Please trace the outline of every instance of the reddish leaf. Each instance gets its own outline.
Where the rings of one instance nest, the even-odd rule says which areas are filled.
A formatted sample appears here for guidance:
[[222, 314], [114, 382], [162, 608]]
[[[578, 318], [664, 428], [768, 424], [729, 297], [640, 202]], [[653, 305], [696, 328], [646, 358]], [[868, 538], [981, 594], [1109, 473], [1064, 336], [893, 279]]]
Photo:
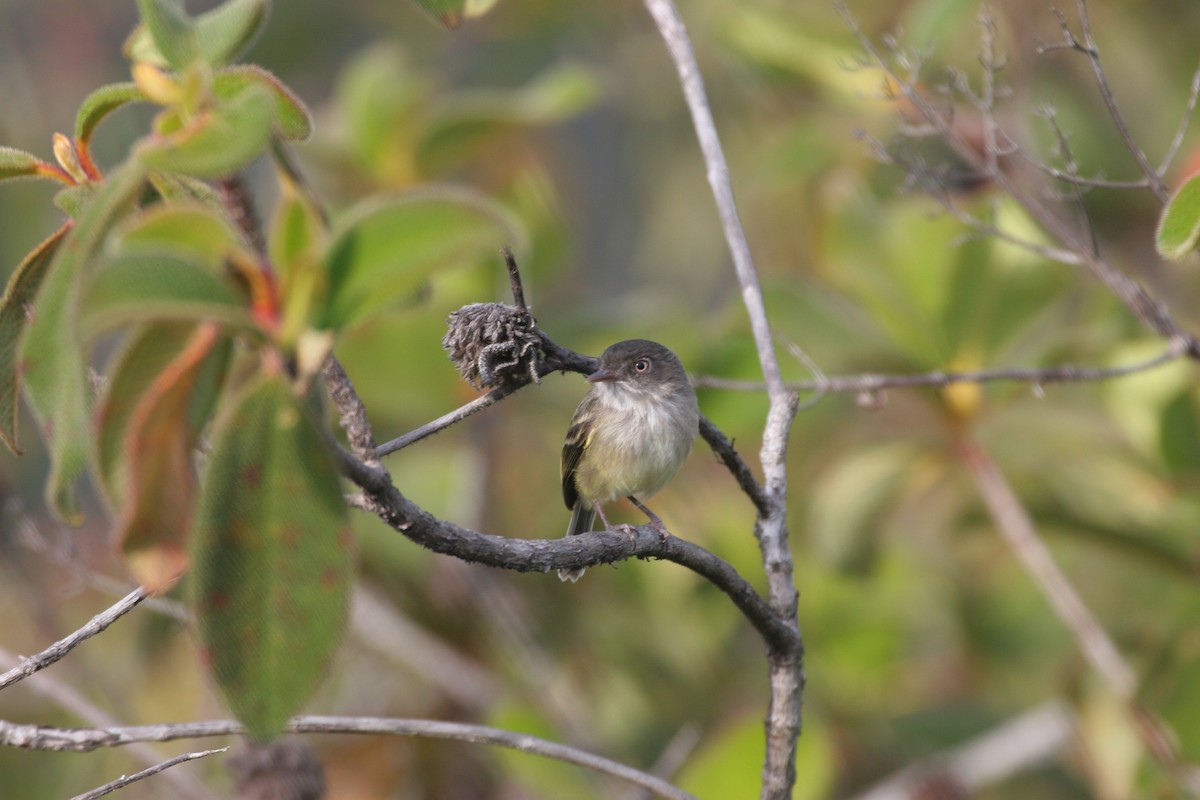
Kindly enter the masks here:
[[[179, 353], [147, 387], [130, 415], [124, 443], [124, 456], [128, 485], [124, 493], [116, 530], [116, 540], [134, 577], [153, 594], [162, 594], [182, 573], [187, 565], [186, 534], [190, 526], [197, 484], [193, 460], [200, 427], [189, 423], [192, 398], [209, 359], [219, 350], [222, 341], [218, 325], [206, 322], [196, 327]], [[223, 352], [216, 357], [223, 362]]]

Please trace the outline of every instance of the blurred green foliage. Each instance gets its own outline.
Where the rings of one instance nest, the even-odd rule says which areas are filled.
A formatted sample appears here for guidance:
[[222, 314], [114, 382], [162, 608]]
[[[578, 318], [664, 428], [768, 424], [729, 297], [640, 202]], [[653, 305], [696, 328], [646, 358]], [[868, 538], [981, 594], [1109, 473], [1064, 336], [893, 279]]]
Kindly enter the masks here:
[[[1048, 699], [1068, 697], [1080, 713], [1080, 747], [987, 791], [988, 799], [1184, 796], [1143, 747], [985, 515], [956, 447], [966, 436], [982, 444], [1009, 478], [1059, 561], [1141, 677], [1141, 702], [1170, 725], [1185, 759], [1200, 760], [1200, 592], [1196, 592], [1200, 473], [1200, 400], [1191, 366], [1179, 364], [1101, 384], [893, 390], [874, 397], [825, 396], [797, 418], [789, 457], [791, 521], [809, 676], [796, 798], [845, 797], [915, 760], [938, 753]], [[408, 4], [280, 3], [247, 57], [281, 77], [315, 113], [314, 138], [296, 156], [335, 213], [371, 195], [452, 181], [496, 198], [525, 229], [524, 284], [542, 328], [564, 345], [595, 354], [613, 340], [639, 335], [668, 342], [694, 374], [754, 380], [758, 364], [674, 73], [641, 7], [512, 0], [448, 33]], [[994, 239], [971, 236], [851, 134], [859, 127], [886, 141], [899, 122], [878, 73], [861, 68], [853, 38], [826, 4], [701, 2], [685, 6], [779, 342], [796, 342], [826, 374], [1133, 363], [1164, 348], [1085, 275]], [[647, 769], [682, 727], [698, 724], [702, 737], [679, 781], [705, 799], [757, 794], [766, 671], [757, 637], [718, 592], [674, 565], [633, 562], [591, 571], [579, 585], [463, 565], [421, 551], [378, 522], [355, 514], [362, 580], [387, 592], [397, 611], [492, 679], [486, 701], [463, 699], [418, 658], [382, 654], [361, 630], [345, 646], [312, 711], [474, 719], [564, 740]], [[397, 486], [434, 514], [486, 531], [524, 537], [561, 535], [568, 515], [558, 496], [557, 452], [583, 382], [554, 375], [485, 413], [388, 459]], [[0, 455], [0, 647], [34, 652], [110, 601], [80, 573], [121, 574], [94, 499], [84, 528], [64, 532], [41, 508], [47, 458], [31, 436], [23, 459]], [[0, 7], [0, 142], [50, 158], [50, 131], [71, 131], [79, 102], [101, 83], [129, 79], [118, 48], [134, 17], [124, 3], [89, 8], [87, 27], [54, 3]], [[433, 275], [406, 306], [350, 330], [336, 348], [386, 441], [474, 397], [439, 350], [446, 313], [468, 302], [508, 299], [499, 259]], [[544, 760], [449, 743], [320, 741], [334, 797], [612, 797], [623, 788]], [[1053, 140], [1034, 110], [1052, 102], [1084, 174], [1136, 177], [1079, 54], [1034, 51], [1060, 33], [1044, 4], [1022, 0], [996, 9], [1007, 65], [1001, 119], [1030, 155], [1054, 163]], [[1156, 163], [1176, 131], [1192, 74], [1200, 5], [1125, 2], [1093, 9], [1106, 72], [1138, 139]], [[79, 687], [127, 724], [220, 716], [182, 630], [139, 614], [70, 658], [61, 677], [102, 676]], [[1094, 229], [1100, 249], [1163, 300], [1183, 326], [1200, 324], [1195, 256], [1164, 266], [1153, 256], [1159, 206], [1148, 193], [1100, 190], [1061, 212]], [[652, 504], [675, 533], [710, 548], [762, 586], [751, 507], [701, 443], [681, 474]], [[935, 92], [948, 65], [975, 74], [979, 42], [975, 0], [914, 0], [850, 6], [871, 35], [897, 30], [902, 45], [928, 52], [924, 83]], [[48, 798], [79, 792], [139, 766], [119, 750], [75, 756], [0, 750], [0, 774], [15, 797]], [[51, 233], [61, 218], [42, 187], [0, 183], [0, 271]], [[766, 404], [760, 395], [703, 389], [700, 407], [754, 460]], [[1040, 241], [1034, 222], [985, 186], [957, 200], [1011, 232]], [[46, 724], [83, 724], [20, 688], [0, 698], [0, 717]], [[96, 162], [111, 165], [145, 120], [132, 108], [107, 119], [94, 144]], [[264, 217], [279, 200], [266, 169], [249, 170]], [[1189, 135], [1169, 179], [1177, 186], [1197, 152]], [[125, 792], [128, 797], [161, 797], [150, 781]], [[789, 379], [810, 378], [803, 362], [786, 360]], [[221, 782], [217, 760], [193, 770]]]

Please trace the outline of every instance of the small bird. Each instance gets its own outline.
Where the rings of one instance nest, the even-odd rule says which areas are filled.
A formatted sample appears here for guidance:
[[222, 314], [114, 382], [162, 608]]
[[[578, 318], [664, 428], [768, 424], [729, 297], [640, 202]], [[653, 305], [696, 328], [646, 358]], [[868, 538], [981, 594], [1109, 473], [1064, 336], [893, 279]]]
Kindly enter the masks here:
[[[645, 513], [664, 536], [668, 534], [660, 519], [639, 502], [658, 492], [673, 478], [689, 454], [700, 423], [696, 395], [678, 358], [669, 348], [652, 341], [634, 338], [613, 344], [602, 353], [599, 368], [586, 378], [593, 385], [576, 410], [565, 439], [561, 459], [561, 475], [564, 500], [572, 515], [567, 536], [591, 532], [596, 513], [611, 528], [601, 504], [626, 496]], [[557, 571], [561, 581], [576, 581], [584, 574], [584, 569]]]

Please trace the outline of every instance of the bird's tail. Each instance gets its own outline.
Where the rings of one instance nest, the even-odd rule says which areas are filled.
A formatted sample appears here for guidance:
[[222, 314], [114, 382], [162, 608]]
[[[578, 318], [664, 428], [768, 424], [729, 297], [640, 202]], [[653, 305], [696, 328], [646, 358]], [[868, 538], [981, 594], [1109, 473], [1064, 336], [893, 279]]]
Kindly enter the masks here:
[[[583, 534], [591, 531], [596, 513], [594, 506], [580, 498], [575, 504], [566, 536]], [[576, 569], [560, 569], [557, 573], [560, 580], [574, 582], [578, 580], [585, 572], [584, 568]]]

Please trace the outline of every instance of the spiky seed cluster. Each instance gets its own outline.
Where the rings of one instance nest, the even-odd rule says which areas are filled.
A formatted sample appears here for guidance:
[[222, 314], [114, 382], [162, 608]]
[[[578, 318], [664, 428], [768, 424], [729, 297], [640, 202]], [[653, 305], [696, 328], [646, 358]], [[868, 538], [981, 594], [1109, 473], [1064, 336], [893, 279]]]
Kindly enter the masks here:
[[531, 314], [516, 307], [499, 303], [476, 303], [467, 305], [451, 313], [447, 319], [449, 328], [441, 343], [462, 377], [476, 389], [540, 381], [541, 343], [535, 320]]

